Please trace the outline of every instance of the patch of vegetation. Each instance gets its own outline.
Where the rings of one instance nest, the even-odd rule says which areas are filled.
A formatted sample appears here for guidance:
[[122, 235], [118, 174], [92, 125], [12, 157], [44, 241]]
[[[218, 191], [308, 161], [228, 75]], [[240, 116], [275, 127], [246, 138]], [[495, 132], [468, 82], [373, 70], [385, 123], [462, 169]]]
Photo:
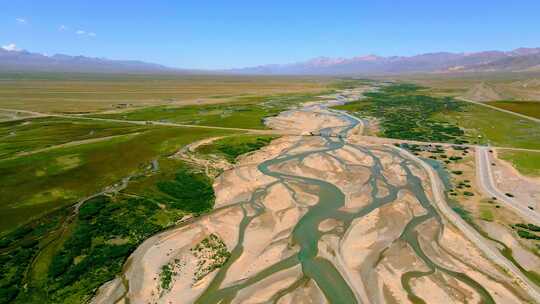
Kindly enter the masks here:
[[473, 219], [471, 213], [462, 207], [456, 204], [456, 205], [451, 208], [464, 220], [469, 223], [473, 223]]
[[488, 102], [487, 104], [499, 108], [518, 113], [526, 115], [531, 117], [540, 118], [540, 103], [537, 101], [496, 101], [492, 102]]
[[374, 80], [366, 79], [360, 79], [344, 78], [329, 85], [330, 88], [334, 88], [338, 90], [351, 89], [364, 85], [374, 85], [375, 81]]
[[490, 222], [494, 220], [494, 216], [492, 211], [491, 211], [490, 207], [485, 205], [481, 205], [480, 208], [480, 218], [485, 221], [489, 221]]
[[360, 116], [368, 116], [378, 118], [382, 129], [381, 136], [400, 139], [441, 142], [462, 143], [469, 142], [464, 138], [465, 132], [457, 124], [435, 118], [437, 114], [460, 111], [464, 103], [450, 98], [442, 98], [425, 95], [420, 91], [422, 88], [412, 84], [392, 84], [381, 88], [378, 92], [364, 93], [367, 98], [340, 106], [335, 107]]
[[31, 265], [37, 253], [47, 245], [48, 241], [48, 235], [57, 230], [61, 227], [68, 212], [69, 211], [64, 209], [50, 214], [25, 226], [22, 226], [11, 232], [0, 237], [0, 303], [11, 303], [24, 289], [29, 280], [29, 274], [27, 270]]
[[540, 232], [540, 226], [539, 226], [532, 224], [528, 223], [530, 224], [517, 223], [519, 224], [515, 224], [514, 226], [525, 229], [535, 232]]
[[[210, 181], [205, 175], [177, 162], [175, 168], [176, 173], [173, 180], [167, 182], [164, 178], [155, 184], [156, 192], [139, 193], [135, 196], [122, 193], [112, 197], [103, 195], [92, 198], [83, 203], [71, 224], [72, 228], [65, 241], [59, 245], [57, 250], [53, 253], [43, 281], [31, 281], [32, 288], [24, 289], [20, 288], [26, 281], [23, 274], [31, 271], [32, 267], [30, 263], [42, 248], [30, 236], [36, 233], [36, 228], [26, 226], [2, 238], [2, 245], [8, 252], [9, 261], [1, 264], [8, 268], [2, 290], [13, 292], [18, 291], [11, 298], [17, 303], [40, 303], [44, 302], [63, 303], [84, 303], [97, 287], [110, 280], [119, 272], [127, 257], [139, 244], [150, 236], [167, 227], [186, 214], [203, 212], [213, 207], [214, 195]], [[28, 241], [34, 241], [28, 243], [28, 249], [21, 246]], [[39, 228], [46, 233], [52, 229]], [[172, 220], [162, 221], [164, 217]]]
[[521, 238], [537, 240], [540, 240], [540, 236], [537, 235], [526, 230], [520, 229], [518, 229], [517, 233]]
[[0, 143], [0, 159], [14, 156], [15, 154], [24, 152], [27, 153], [57, 145], [68, 143], [74, 141], [78, 141], [141, 132], [148, 129], [148, 127], [130, 124], [105, 122], [82, 120], [73, 120], [65, 118], [50, 117], [6, 122], [0, 122], [0, 137], [2, 140]]
[[79, 198], [91, 195], [131, 174], [142, 170], [153, 160], [165, 155], [170, 155], [188, 143], [208, 137], [232, 134], [228, 131], [205, 129], [165, 127], [151, 126], [147, 131], [135, 136], [121, 137], [106, 141], [48, 151], [8, 160], [0, 161], [0, 211], [3, 215], [3, 219], [0, 223], [0, 232], [16, 227], [30, 219], [73, 203]]
[[194, 173], [182, 167], [177, 173], [174, 180], [160, 181], [157, 183], [157, 187], [164, 195], [156, 199], [167, 203], [174, 208], [184, 210], [188, 212], [199, 214], [208, 211], [212, 209], [215, 198], [211, 180], [206, 175], [199, 173]]
[[197, 282], [216, 269], [226, 263], [230, 256], [230, 254], [224, 242], [217, 235], [212, 233], [193, 248], [191, 250], [192, 254], [199, 260], [195, 274], [194, 281]]
[[175, 274], [171, 265], [167, 264], [162, 266], [160, 276], [160, 286], [162, 291], [166, 291], [170, 289], [171, 287], [172, 279]]
[[473, 104], [466, 104], [461, 107], [461, 111], [457, 112], [456, 111], [444, 113], [443, 115], [439, 115], [440, 119], [444, 119], [450, 121], [466, 130], [475, 141], [481, 144], [490, 144], [494, 146], [534, 149], [540, 149], [540, 123], [523, 118], [479, 105]]
[[505, 160], [509, 161], [519, 172], [525, 175], [536, 176], [540, 176], [540, 152], [524, 151], [498, 150], [498, 157]]
[[197, 152], [204, 154], [217, 154], [223, 157], [231, 163], [235, 163], [238, 156], [257, 150], [269, 144], [272, 140], [276, 138], [275, 136], [265, 136], [245, 135], [236, 136], [223, 138], [202, 146], [197, 149]]
[[264, 119], [268, 117], [274, 116], [289, 108], [300, 104], [304, 102], [316, 100], [320, 93], [287, 94], [264, 96], [243, 96], [235, 98], [234, 102], [217, 104], [197, 105], [191, 105], [179, 107], [163, 106], [149, 107], [128, 112], [108, 114], [91, 115], [94, 117], [133, 120], [171, 122], [185, 124], [202, 125], [234, 128], [265, 129]]

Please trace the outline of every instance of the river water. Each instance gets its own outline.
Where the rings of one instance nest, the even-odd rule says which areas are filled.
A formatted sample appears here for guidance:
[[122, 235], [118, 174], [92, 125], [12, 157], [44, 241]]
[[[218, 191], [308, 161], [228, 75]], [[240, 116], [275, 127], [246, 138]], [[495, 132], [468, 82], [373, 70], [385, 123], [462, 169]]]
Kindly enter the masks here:
[[[453, 271], [439, 265], [424, 252], [418, 238], [418, 226], [432, 220], [437, 226], [437, 234], [440, 234], [443, 224], [439, 215], [426, 194], [420, 179], [412, 173], [411, 167], [421, 168], [418, 164], [401, 156], [397, 150], [391, 147], [369, 148], [348, 143], [346, 139], [348, 132], [357, 126], [358, 121], [340, 112], [328, 110], [323, 107], [301, 109], [306, 112], [315, 109], [324, 115], [334, 115], [340, 117], [345, 125], [320, 129], [320, 136], [324, 142], [324, 147], [296, 153], [292, 152], [295, 148], [302, 147], [307, 139], [300, 139], [293, 148], [272, 159], [262, 162], [258, 167], [259, 171], [276, 179], [276, 181], [257, 190], [245, 204], [243, 220], [240, 224], [239, 240], [228, 262], [220, 268], [210, 284], [198, 299], [196, 303], [230, 303], [239, 291], [260, 281], [278, 272], [298, 265], [302, 267], [303, 277], [275, 295], [273, 301], [277, 301], [283, 296], [310, 280], [315, 282], [329, 303], [361, 303], [354, 289], [364, 288], [360, 286], [351, 286], [332, 262], [320, 256], [318, 246], [320, 240], [324, 233], [318, 230], [320, 223], [328, 219], [339, 220], [345, 228], [340, 232], [332, 231], [341, 238], [354, 220], [364, 217], [376, 209], [396, 201], [399, 190], [407, 190], [415, 196], [426, 212], [413, 218], [406, 226], [399, 239], [408, 245], [429, 270], [425, 271], [410, 271], [403, 274], [401, 278], [402, 285], [412, 303], [425, 303], [421, 296], [414, 293], [411, 286], [412, 280], [438, 273], [443, 273], [460, 281], [476, 291], [484, 303], [495, 303], [487, 290], [467, 275]], [[243, 243], [246, 228], [253, 219], [265, 212], [265, 207], [261, 202], [270, 187], [278, 183], [286, 185], [293, 183], [311, 189], [315, 188], [318, 202], [309, 208], [295, 226], [291, 237], [294, 244], [300, 248], [297, 254], [276, 263], [246, 280], [226, 287], [222, 287], [223, 281], [231, 265], [236, 262], [244, 250]], [[324, 180], [281, 172], [280, 165], [292, 162], [302, 162], [305, 158], [315, 154], [327, 153], [341, 149], [346, 146], [368, 155], [373, 159], [374, 165], [370, 168], [371, 174], [368, 181], [371, 187], [371, 202], [356, 212], [345, 212], [342, 208], [345, 203], [345, 195], [336, 185]], [[406, 185], [396, 186], [387, 181], [382, 173], [383, 167], [379, 158], [373, 149], [381, 149], [397, 158], [401, 159], [400, 165], [406, 174]], [[386, 188], [385, 195], [380, 195], [378, 187], [382, 184]], [[248, 207], [256, 212], [246, 212]]]

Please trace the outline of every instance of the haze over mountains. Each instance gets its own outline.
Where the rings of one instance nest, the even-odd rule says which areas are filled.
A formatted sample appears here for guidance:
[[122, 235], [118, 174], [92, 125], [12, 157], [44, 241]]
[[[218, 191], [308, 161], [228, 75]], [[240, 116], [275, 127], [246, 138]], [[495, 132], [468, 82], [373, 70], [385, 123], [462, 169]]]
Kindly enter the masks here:
[[514, 72], [521, 71], [540, 71], [540, 48], [520, 48], [509, 52], [497, 51], [489, 51], [474, 53], [454, 53], [446, 52], [430, 53], [407, 57], [401, 56], [383, 57], [372, 55], [349, 58], [334, 58], [322, 57], [299, 63], [266, 65], [241, 69], [231, 70], [235, 73], [250, 74], [297, 74], [304, 75], [311, 74], [334, 75], [410, 73], [419, 72], [487, 72], [510, 71]]
[[156, 64], [139, 61], [127, 60], [111, 60], [103, 58], [97, 58], [81, 56], [73, 56], [58, 54], [51, 56], [29, 52], [25, 50], [8, 50], [0, 48], [0, 71], [37, 72], [71, 72], [94, 73], [179, 73], [184, 71], [179, 69], [175, 69]]
[[473, 53], [457, 53], [443, 52], [422, 54], [408, 57], [402, 56], [381, 57], [376, 55], [372, 55], [349, 58], [337, 58], [321, 57], [303, 62], [288, 64], [272, 64], [253, 67], [215, 71], [201, 71], [173, 68], [157, 64], [127, 60], [113, 60], [80, 56], [58, 55], [48, 56], [23, 50], [12, 50], [0, 49], [0, 71], [39, 71], [120, 73], [165, 73], [169, 74], [214, 73], [253, 75], [347, 75], [421, 73], [485, 72], [503, 72], [540, 71], [540, 48], [520, 48], [510, 51], [489, 51]]

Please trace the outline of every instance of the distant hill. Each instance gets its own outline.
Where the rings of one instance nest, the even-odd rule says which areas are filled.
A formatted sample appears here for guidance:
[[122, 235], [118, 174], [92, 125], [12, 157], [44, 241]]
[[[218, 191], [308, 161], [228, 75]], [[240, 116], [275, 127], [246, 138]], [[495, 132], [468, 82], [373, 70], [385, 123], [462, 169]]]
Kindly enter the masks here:
[[465, 93], [464, 97], [476, 101], [484, 102], [489, 101], [500, 100], [504, 99], [502, 95], [492, 86], [484, 82], [477, 84], [472, 87]]
[[162, 65], [139, 61], [125, 60], [112, 60], [101, 58], [96, 58], [81, 56], [72, 56], [60, 54], [48, 56], [23, 50], [6, 50], [0, 48], [0, 71], [4, 72], [8, 71], [29, 72], [71, 72], [94, 73], [187, 73], [191, 71], [170, 68]]
[[520, 48], [509, 52], [497, 51], [489, 51], [473, 53], [456, 53], [444, 52], [423, 54], [407, 57], [401, 56], [383, 57], [372, 55], [349, 58], [336, 58], [322, 57], [303, 62], [288, 64], [276, 64], [228, 70], [227, 72], [239, 74], [280, 74], [291, 75], [295, 74], [304, 75], [310, 74], [319, 75], [342, 75], [365, 74], [393, 74], [423, 72], [446, 73], [463, 72], [523, 71], [540, 69], [540, 48]]
[[287, 64], [272, 64], [253, 67], [225, 70], [210, 70], [204, 71], [198, 70], [176, 69], [157, 64], [131, 60], [114, 60], [81, 56], [73, 56], [60, 54], [48, 56], [23, 50], [12, 50], [0, 49], [0, 71], [27, 71], [109, 73], [145, 73], [168, 74], [229, 74], [252, 75], [358, 75], [420, 73], [490, 72], [507, 72], [540, 71], [540, 48], [519, 48], [509, 52], [497, 51], [489, 51], [473, 53], [457, 53], [443, 52], [422, 54], [413, 56], [399, 56], [383, 57], [375, 55], [360, 56], [351, 58], [339, 58], [321, 57], [302, 62]]

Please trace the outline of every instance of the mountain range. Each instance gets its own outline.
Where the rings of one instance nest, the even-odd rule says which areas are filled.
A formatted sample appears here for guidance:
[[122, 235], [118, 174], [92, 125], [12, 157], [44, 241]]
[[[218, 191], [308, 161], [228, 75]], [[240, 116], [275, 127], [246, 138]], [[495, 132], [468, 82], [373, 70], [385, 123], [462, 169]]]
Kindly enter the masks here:
[[402, 56], [381, 57], [376, 55], [372, 55], [349, 58], [338, 58], [320, 57], [308, 61], [290, 64], [276, 64], [230, 70], [229, 72], [241, 74], [283, 74], [290, 75], [294, 74], [305, 75], [311, 74], [318, 75], [339, 75], [372, 74], [429, 73], [476, 72], [497, 72], [506, 71], [510, 72], [527, 71], [540, 71], [540, 48], [521, 48], [510, 51], [489, 51], [473, 53], [457, 53], [443, 52], [422, 54], [408, 57]]
[[35, 72], [71, 72], [94, 73], [177, 73], [188, 72], [183, 70], [170, 68], [162, 65], [132, 60], [111, 60], [103, 58], [97, 58], [82, 56], [71, 56], [62, 54], [58, 54], [51, 56], [35, 53], [24, 50], [6, 50], [0, 48], [0, 71]]
[[172, 68], [157, 64], [130, 60], [113, 60], [81, 56], [72, 56], [60, 54], [49, 56], [22, 50], [12, 50], [0, 49], [0, 71], [42, 71], [100, 73], [120, 73], [195, 74], [208, 73], [255, 75], [359, 75], [382, 74], [423, 73], [489, 72], [505, 72], [540, 71], [540, 48], [521, 48], [510, 51], [490, 51], [471, 53], [455, 53], [447, 52], [429, 53], [412, 56], [397, 56], [383, 57], [375, 55], [360, 56], [351, 58], [337, 58], [321, 57], [302, 62], [287, 64], [271, 64], [252, 67], [224, 70], [208, 70], [204, 71]]

